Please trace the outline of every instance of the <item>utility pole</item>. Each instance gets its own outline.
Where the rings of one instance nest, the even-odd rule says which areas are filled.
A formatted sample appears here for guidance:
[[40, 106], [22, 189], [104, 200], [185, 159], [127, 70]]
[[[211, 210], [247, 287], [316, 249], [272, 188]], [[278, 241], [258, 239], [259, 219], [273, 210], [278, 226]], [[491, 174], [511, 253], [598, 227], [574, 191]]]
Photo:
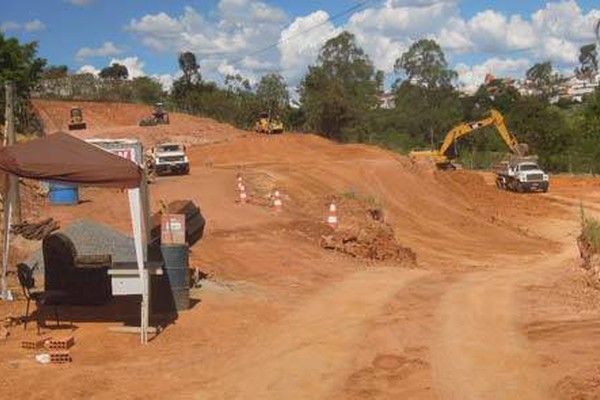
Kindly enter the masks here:
[[[14, 111], [15, 107], [15, 84], [11, 81], [6, 81], [5, 84], [6, 102], [4, 146], [10, 146], [16, 144], [15, 119]], [[20, 224], [21, 220], [21, 210], [19, 186], [19, 178], [16, 176], [11, 174], [9, 177], [9, 187], [14, 195], [13, 200], [14, 201], [13, 206], [15, 221]]]

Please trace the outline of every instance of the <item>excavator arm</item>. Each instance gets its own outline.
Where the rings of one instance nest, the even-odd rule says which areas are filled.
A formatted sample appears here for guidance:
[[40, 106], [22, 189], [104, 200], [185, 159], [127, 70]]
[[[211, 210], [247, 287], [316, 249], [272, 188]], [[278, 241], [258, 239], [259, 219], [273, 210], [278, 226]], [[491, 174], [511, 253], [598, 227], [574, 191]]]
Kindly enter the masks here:
[[527, 146], [524, 144], [519, 144], [516, 138], [508, 129], [505, 124], [503, 116], [497, 110], [491, 110], [490, 116], [481, 120], [475, 122], [461, 123], [452, 129], [446, 136], [439, 150], [435, 151], [414, 151], [410, 153], [414, 158], [432, 157], [439, 166], [445, 167], [450, 164], [450, 160], [446, 154], [456, 140], [476, 130], [489, 126], [494, 126], [511, 151], [518, 156], [525, 156], [527, 151]]
[[466, 135], [475, 130], [483, 128], [490, 125], [494, 124], [493, 116], [476, 122], [468, 123], [462, 123], [458, 125], [454, 128], [447, 134], [441, 147], [440, 146], [439, 154], [445, 155], [455, 141], [461, 137]]

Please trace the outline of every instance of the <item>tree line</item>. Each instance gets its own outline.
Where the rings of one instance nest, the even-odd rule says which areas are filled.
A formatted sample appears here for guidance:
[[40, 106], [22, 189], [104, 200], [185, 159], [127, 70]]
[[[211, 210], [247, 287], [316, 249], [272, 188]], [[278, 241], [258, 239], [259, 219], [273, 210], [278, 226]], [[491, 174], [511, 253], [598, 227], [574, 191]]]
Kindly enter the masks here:
[[[177, 61], [182, 74], [174, 83], [169, 93], [163, 91], [159, 83], [147, 77], [129, 80], [126, 66], [113, 64], [103, 69], [95, 79], [120, 85], [118, 90], [94, 93], [96, 100], [137, 101], [147, 103], [162, 101], [172, 110], [211, 117], [245, 129], [252, 129], [260, 112], [264, 111], [282, 118], [288, 131], [314, 132], [336, 141], [370, 143], [405, 153], [416, 147], [438, 148], [449, 130], [461, 121], [474, 121], [484, 118], [492, 107], [504, 115], [510, 129], [521, 142], [527, 143], [532, 151], [539, 155], [541, 164], [550, 171], [595, 172], [600, 171], [600, 89], [577, 103], [561, 100], [553, 104], [550, 100], [556, 97], [558, 85], [565, 79], [555, 72], [550, 62], [537, 63], [527, 71], [526, 80], [531, 91], [524, 96], [506, 79], [486, 80], [472, 96], [460, 93], [456, 86], [457, 72], [451, 69], [441, 48], [434, 40], [426, 39], [417, 40], [395, 61], [392, 91], [394, 106], [388, 109], [381, 106], [381, 97], [384, 93], [385, 74], [377, 69], [351, 33], [343, 32], [323, 45], [314, 63], [310, 65], [298, 88], [297, 96], [291, 99], [284, 78], [276, 73], [266, 74], [254, 86], [245, 76], [227, 75], [221, 84], [203, 79], [196, 57], [191, 51], [180, 54]], [[20, 98], [26, 103], [36, 85], [70, 77], [66, 66], [48, 66], [46, 61], [36, 56], [37, 43], [20, 44], [14, 39], [5, 39], [0, 32], [0, 79], [12, 79], [18, 81]], [[508, 150], [493, 128], [486, 128], [467, 136], [454, 147], [459, 158], [468, 166], [485, 168]], [[592, 79], [598, 72], [598, 56], [595, 44], [581, 47], [580, 64], [574, 72], [582, 79]]]

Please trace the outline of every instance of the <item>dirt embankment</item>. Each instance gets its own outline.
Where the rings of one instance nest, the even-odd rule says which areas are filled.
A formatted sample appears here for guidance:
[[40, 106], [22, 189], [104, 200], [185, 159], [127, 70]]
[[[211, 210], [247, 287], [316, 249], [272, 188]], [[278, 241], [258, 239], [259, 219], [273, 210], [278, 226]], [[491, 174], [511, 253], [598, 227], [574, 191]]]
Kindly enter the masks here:
[[[573, 335], [562, 327], [555, 336], [519, 325], [523, 314], [538, 322], [544, 305], [538, 298], [522, 300], [514, 295], [524, 284], [551, 278], [563, 265], [552, 261], [568, 240], [564, 218], [573, 215], [547, 194], [522, 195], [498, 191], [479, 174], [465, 171], [445, 173], [411, 163], [407, 158], [367, 145], [339, 145], [314, 135], [261, 136], [205, 119], [173, 114], [170, 125], [143, 128], [136, 125], [152, 108], [123, 104], [36, 102], [48, 128], [65, 129], [70, 105], [82, 106], [90, 129], [74, 133], [81, 137], [138, 137], [148, 144], [161, 140], [188, 140], [192, 168], [189, 176], [159, 178], [151, 187], [151, 204], [157, 210], [160, 200], [190, 199], [200, 206], [208, 224], [204, 238], [192, 248], [192, 263], [214, 278], [192, 293], [198, 303], [142, 350], [137, 337], [109, 334], [104, 323], [71, 312], [77, 328], [72, 366], [53, 369], [38, 365], [17, 347], [24, 331], [14, 330], [14, 337], [0, 345], [0, 388], [32, 398], [130, 398], [136, 396], [191, 398], [446, 398], [478, 398], [544, 394], [553, 383], [541, 378], [546, 367], [531, 349], [530, 339], [556, 364], [555, 358], [575, 360], [567, 351], [573, 337], [592, 344], [594, 323]], [[72, 208], [44, 206], [40, 215], [57, 219], [64, 225], [76, 218], [91, 217], [127, 233], [131, 229], [125, 192], [87, 188], [81, 190], [82, 203]], [[329, 234], [326, 222], [331, 199], [336, 199], [339, 226], [333, 237], [347, 254], [324, 250], [319, 244], [322, 234]], [[406, 248], [415, 253], [420, 269], [388, 268], [390, 259], [375, 264], [364, 259], [389, 257]], [[237, 173], [243, 175], [251, 202], [238, 204]], [[276, 188], [282, 193], [283, 212], [273, 212], [268, 198]], [[366, 213], [374, 209], [383, 211], [383, 222]], [[20, 301], [7, 310], [17, 315], [24, 304]], [[574, 198], [565, 185], [557, 196]], [[569, 372], [556, 366], [556, 381]], [[552, 353], [557, 336], [564, 349]]]

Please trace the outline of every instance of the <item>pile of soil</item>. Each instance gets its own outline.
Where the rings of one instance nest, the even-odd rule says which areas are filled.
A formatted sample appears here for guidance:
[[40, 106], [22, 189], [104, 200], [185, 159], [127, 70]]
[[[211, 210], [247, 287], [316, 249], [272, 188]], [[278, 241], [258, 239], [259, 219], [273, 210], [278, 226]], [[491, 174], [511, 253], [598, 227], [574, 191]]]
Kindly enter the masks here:
[[320, 244], [322, 248], [333, 250], [362, 259], [380, 261], [392, 261], [407, 266], [415, 267], [417, 265], [416, 254], [412, 249], [403, 246], [397, 241], [393, 227], [384, 221], [380, 210], [370, 210], [368, 219], [366, 223], [337, 231], [321, 236]]

